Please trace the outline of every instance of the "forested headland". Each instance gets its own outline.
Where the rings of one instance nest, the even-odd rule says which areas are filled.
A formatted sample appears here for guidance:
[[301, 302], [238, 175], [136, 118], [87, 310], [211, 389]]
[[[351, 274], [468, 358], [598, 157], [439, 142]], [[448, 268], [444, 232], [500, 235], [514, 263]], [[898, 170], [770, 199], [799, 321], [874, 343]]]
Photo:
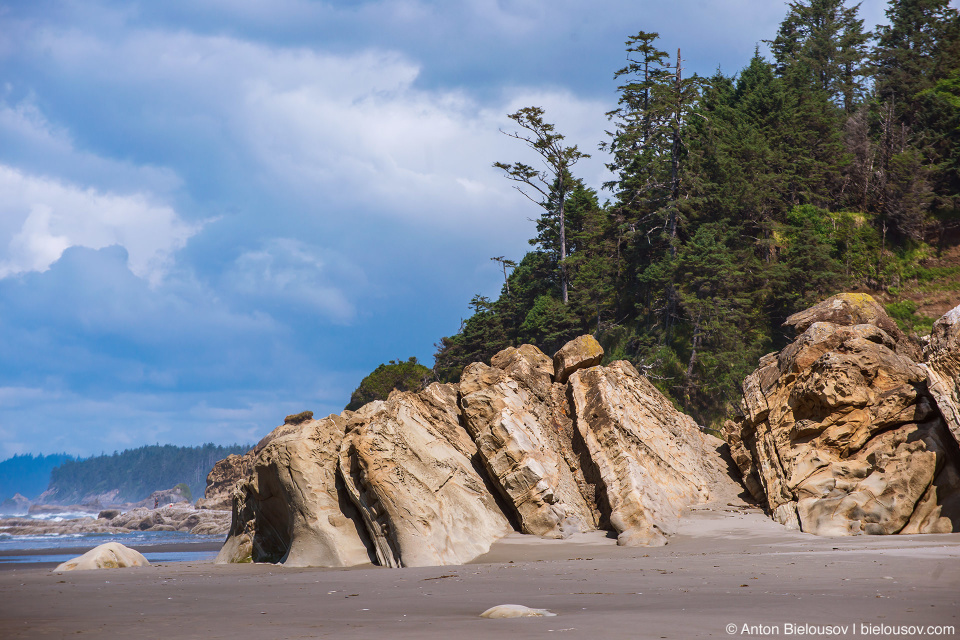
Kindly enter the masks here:
[[243, 454], [250, 449], [249, 445], [220, 446], [209, 443], [196, 447], [182, 447], [170, 445], [149, 445], [90, 458], [66, 460], [50, 472], [48, 489], [55, 491], [51, 499], [60, 504], [80, 503], [87, 496], [103, 494], [119, 489], [116, 502], [136, 502], [145, 499], [154, 491], [172, 488], [181, 483], [186, 484], [195, 499], [203, 496], [207, 476], [215, 463], [231, 454]]
[[18, 493], [29, 499], [33, 499], [47, 489], [52, 469], [68, 460], [73, 460], [72, 456], [65, 454], [40, 455], [22, 454], [0, 461], [0, 501], [11, 498]]
[[506, 133], [538, 154], [542, 165], [503, 161], [494, 163], [531, 201], [531, 211], [540, 213], [530, 252], [516, 260], [499, 256], [506, 281], [497, 300], [477, 295], [458, 333], [440, 340], [433, 374], [438, 380], [457, 381], [464, 366], [521, 343], [534, 343], [549, 354], [576, 335], [594, 333], [606, 351], [605, 361], [628, 359], [681, 408], [703, 425], [717, 425], [740, 397], [739, 384], [763, 355], [787, 344], [781, 325], [786, 316], [840, 291], [867, 291], [877, 296], [907, 332], [923, 336], [937, 315], [959, 302], [960, 287], [960, 16], [945, 0], [900, 0], [887, 7], [888, 25], [869, 30], [858, 16], [858, 6], [835, 0], [795, 0], [768, 43], [772, 60], [757, 52], [737, 74], [702, 77], [685, 73], [682, 52], [649, 31], [626, 40], [627, 65], [614, 73], [619, 101], [609, 115], [609, 138], [598, 145], [614, 177], [599, 194], [576, 177], [576, 162], [591, 150], [570, 144], [535, 105], [511, 114], [516, 127]]

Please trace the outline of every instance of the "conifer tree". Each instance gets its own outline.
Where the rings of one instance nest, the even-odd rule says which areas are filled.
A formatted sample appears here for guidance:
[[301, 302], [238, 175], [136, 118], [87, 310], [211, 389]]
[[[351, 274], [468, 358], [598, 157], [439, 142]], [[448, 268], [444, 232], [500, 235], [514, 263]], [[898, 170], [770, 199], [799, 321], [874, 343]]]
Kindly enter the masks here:
[[776, 38], [768, 42], [776, 60], [778, 73], [785, 77], [791, 67], [802, 66], [814, 88], [825, 93], [848, 114], [853, 112], [864, 91], [865, 62], [867, 54], [867, 43], [872, 34], [863, 31], [863, 20], [857, 18], [859, 3], [849, 8], [844, 6], [844, 0], [796, 0], [789, 3], [789, 13], [782, 22]]
[[555, 126], [543, 120], [544, 110], [539, 107], [527, 107], [509, 115], [525, 132], [503, 133], [524, 142], [541, 157], [546, 170], [540, 170], [521, 162], [507, 163], [495, 162], [493, 166], [504, 171], [507, 178], [521, 184], [517, 188], [523, 195], [546, 210], [539, 224], [550, 229], [555, 233], [563, 303], [568, 303], [568, 279], [565, 262], [567, 254], [566, 225], [564, 209], [566, 198], [572, 186], [570, 168], [580, 160], [591, 156], [579, 151], [576, 145], [568, 146], [563, 144], [564, 136], [555, 131]]

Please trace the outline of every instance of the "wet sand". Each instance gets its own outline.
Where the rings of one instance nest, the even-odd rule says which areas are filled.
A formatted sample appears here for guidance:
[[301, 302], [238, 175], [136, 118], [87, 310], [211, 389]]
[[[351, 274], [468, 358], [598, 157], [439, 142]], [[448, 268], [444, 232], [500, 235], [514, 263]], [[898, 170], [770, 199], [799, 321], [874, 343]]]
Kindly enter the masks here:
[[[668, 546], [657, 548], [622, 548], [600, 531], [563, 541], [544, 541], [514, 534], [497, 543], [490, 552], [469, 565], [391, 570], [368, 566], [345, 569], [306, 569], [267, 565], [159, 564], [142, 568], [56, 574], [36, 565], [15, 565], [0, 573], [0, 638], [266, 638], [442, 638], [458, 640], [477, 638], [628, 638], [823, 637], [797, 625], [838, 625], [839, 637], [913, 637], [864, 632], [864, 625], [948, 625], [955, 631], [935, 637], [960, 638], [960, 534], [909, 536], [822, 538], [785, 530], [754, 509], [719, 506], [691, 511]], [[550, 609], [557, 617], [492, 620], [477, 617], [485, 608], [507, 603]], [[742, 625], [767, 626], [745, 630]]]

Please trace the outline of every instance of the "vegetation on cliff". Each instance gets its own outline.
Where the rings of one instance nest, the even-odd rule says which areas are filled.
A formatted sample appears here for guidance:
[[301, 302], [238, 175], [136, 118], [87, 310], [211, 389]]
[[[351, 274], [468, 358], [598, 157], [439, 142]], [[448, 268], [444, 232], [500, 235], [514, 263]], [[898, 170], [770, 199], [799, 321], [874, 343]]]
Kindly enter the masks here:
[[376, 369], [363, 379], [357, 389], [351, 395], [350, 403], [345, 408], [349, 410], [355, 410], [374, 400], [386, 400], [393, 390], [406, 391], [416, 391], [423, 386], [424, 381], [432, 378], [430, 369], [419, 363], [414, 356], [405, 361], [392, 360], [387, 364], [381, 364]]
[[[739, 384], [763, 355], [787, 344], [782, 324], [788, 315], [842, 290], [871, 290], [905, 330], [921, 333], [957, 299], [960, 259], [955, 248], [960, 234], [960, 17], [946, 0], [899, 0], [886, 11], [891, 24], [871, 34], [843, 0], [796, 0], [769, 43], [773, 61], [757, 53], [739, 73], [702, 78], [685, 74], [682, 57], [658, 49], [658, 34], [641, 32], [627, 40], [627, 65], [617, 72], [619, 103], [610, 116], [610, 138], [599, 145], [615, 178], [605, 186], [607, 201], [575, 176], [570, 166], [544, 155], [546, 171], [498, 161], [510, 179], [546, 185], [532, 250], [515, 263], [503, 257], [495, 258], [512, 269], [497, 300], [477, 295], [470, 303], [473, 312], [456, 335], [440, 339], [433, 375], [441, 381], [455, 381], [468, 363], [489, 358], [506, 347], [532, 342], [549, 354], [582, 332], [594, 334], [606, 350], [606, 361], [628, 359], [678, 405], [701, 423], [716, 426], [740, 395]], [[538, 107], [511, 115], [524, 131], [512, 136], [534, 147], [545, 131], [559, 152], [569, 148]]]
[[203, 495], [207, 476], [215, 463], [231, 454], [242, 454], [249, 450], [249, 445], [220, 446], [209, 443], [198, 447], [182, 447], [170, 445], [152, 445], [79, 460], [66, 460], [50, 472], [49, 489], [54, 491], [51, 499], [61, 504], [78, 503], [87, 497], [119, 490], [116, 502], [136, 502], [145, 499], [154, 491], [185, 484], [188, 489], [187, 495]]

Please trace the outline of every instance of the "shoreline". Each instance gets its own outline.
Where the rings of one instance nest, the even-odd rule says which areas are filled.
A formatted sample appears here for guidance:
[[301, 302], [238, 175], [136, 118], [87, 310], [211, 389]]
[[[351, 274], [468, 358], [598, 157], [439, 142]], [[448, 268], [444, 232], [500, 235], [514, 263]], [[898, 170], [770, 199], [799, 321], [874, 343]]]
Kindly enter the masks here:
[[[0, 573], [0, 636], [10, 639], [91, 634], [98, 638], [126, 638], [145, 635], [171, 638], [450, 638], [501, 638], [508, 634], [526, 638], [652, 638], [789, 637], [783, 625], [954, 625], [956, 638], [960, 631], [960, 533], [828, 538], [790, 531], [748, 506], [714, 505], [692, 509], [681, 521], [678, 532], [665, 547], [620, 547], [602, 531], [578, 535], [566, 540], [544, 540], [514, 533], [495, 543], [488, 553], [465, 565], [394, 569], [364, 565], [347, 569], [293, 568], [264, 564], [215, 565], [211, 562], [172, 562], [131, 569], [52, 573], [49, 568], [20, 564]], [[558, 617], [487, 620], [478, 617], [486, 608], [507, 603], [549, 609]], [[779, 632], [753, 635], [741, 633], [742, 625], [759, 625]], [[725, 631], [727, 624], [739, 625], [735, 634]]]
[[[138, 544], [124, 545], [141, 553], [216, 552], [222, 547], [222, 543], [201, 541], [199, 542], [167, 542], [155, 544]], [[13, 557], [56, 555], [72, 554], [79, 556], [97, 546], [90, 546], [56, 547], [31, 549], [15, 549], [0, 551], [0, 556]], [[0, 570], [5, 566], [0, 562]]]

